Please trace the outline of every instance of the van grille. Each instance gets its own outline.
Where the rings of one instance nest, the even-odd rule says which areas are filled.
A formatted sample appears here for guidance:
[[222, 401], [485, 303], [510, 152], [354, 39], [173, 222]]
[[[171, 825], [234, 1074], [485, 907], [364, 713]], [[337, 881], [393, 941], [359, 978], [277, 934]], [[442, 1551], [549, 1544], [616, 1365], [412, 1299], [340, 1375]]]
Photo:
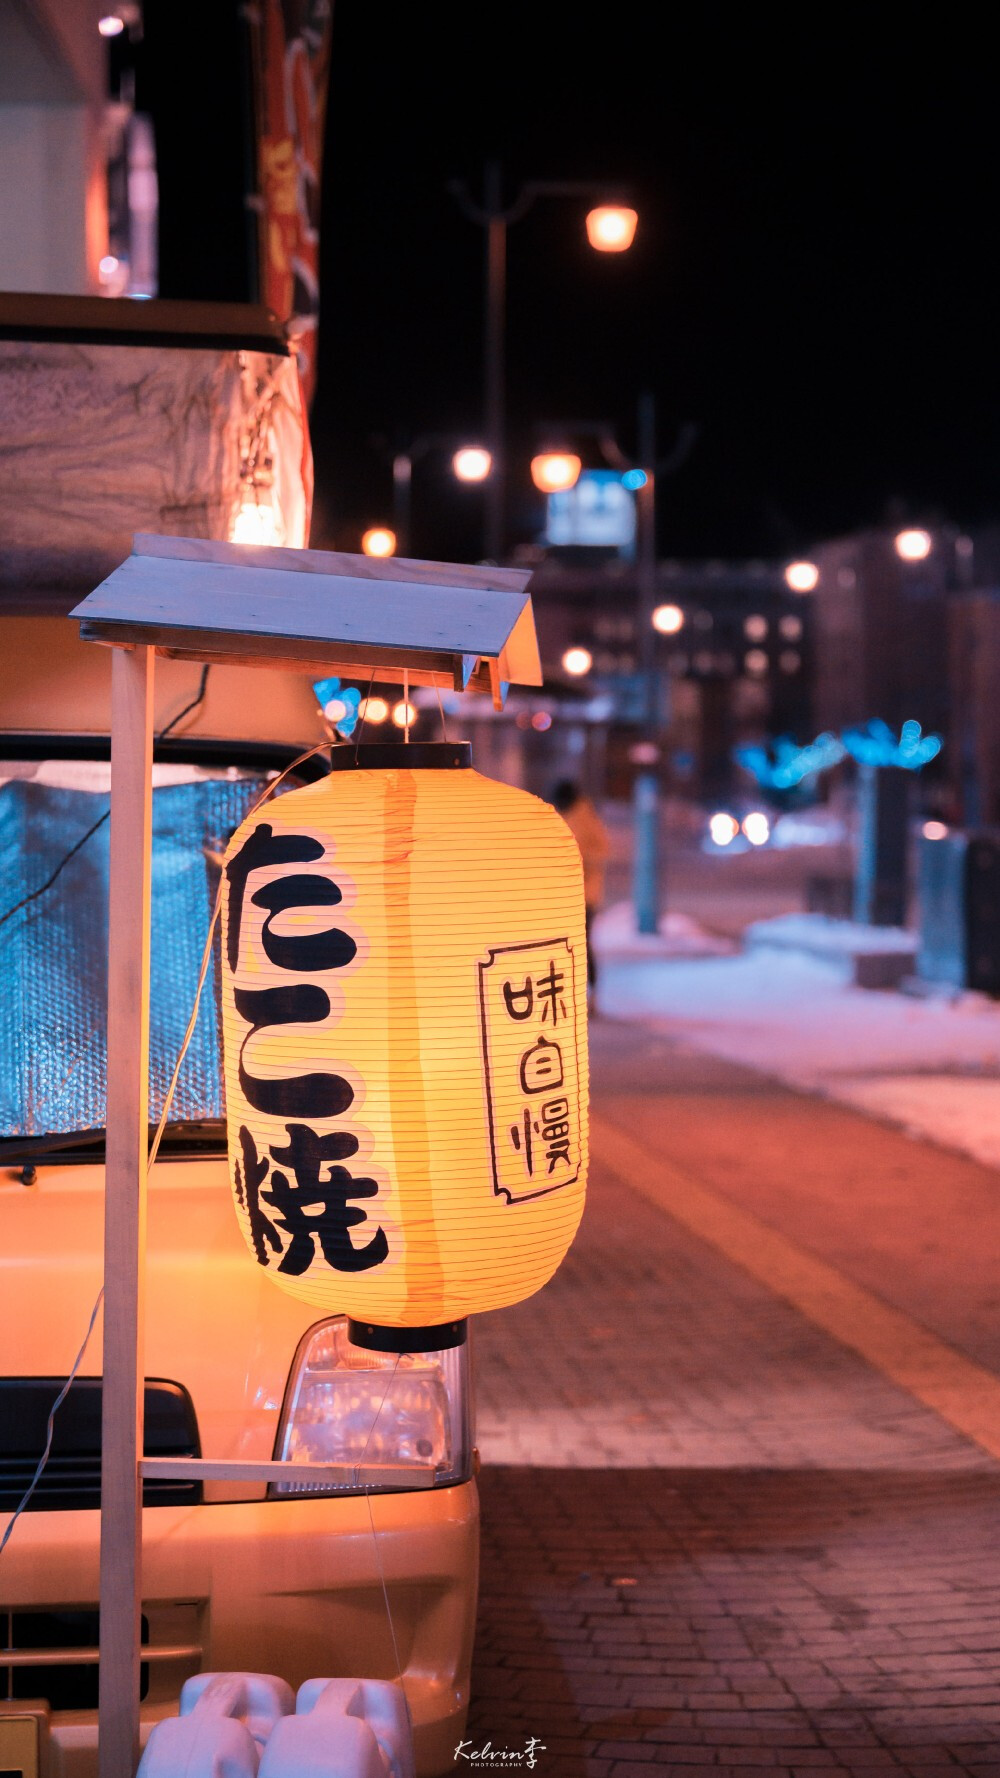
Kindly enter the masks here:
[[[55, 1417], [52, 1451], [26, 1511], [53, 1511], [100, 1507], [102, 1378], [77, 1377]], [[0, 1513], [16, 1510], [34, 1474], [45, 1445], [47, 1419], [66, 1378], [4, 1378], [0, 1380]], [[201, 1455], [196, 1417], [189, 1393], [176, 1382], [146, 1379], [144, 1456], [196, 1458]], [[198, 1504], [202, 1498], [201, 1482], [147, 1479], [143, 1484], [143, 1504], [149, 1506]]]
[[[45, 1700], [53, 1712], [97, 1710], [99, 1679], [99, 1613], [96, 1605], [86, 1604], [63, 1608], [0, 1610], [0, 1687], [7, 1700]], [[141, 1620], [141, 1698], [155, 1704], [176, 1698], [185, 1680], [201, 1669], [202, 1657], [202, 1631], [203, 1601], [144, 1604]]]

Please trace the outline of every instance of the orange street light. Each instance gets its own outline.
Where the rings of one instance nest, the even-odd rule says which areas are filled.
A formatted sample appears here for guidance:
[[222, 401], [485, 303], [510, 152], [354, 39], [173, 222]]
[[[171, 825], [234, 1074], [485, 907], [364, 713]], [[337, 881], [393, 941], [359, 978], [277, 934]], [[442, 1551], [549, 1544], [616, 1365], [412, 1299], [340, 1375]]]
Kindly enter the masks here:
[[651, 621], [654, 629], [663, 634], [676, 634], [682, 629], [685, 619], [683, 610], [675, 604], [667, 604], [656, 606], [653, 612]]
[[573, 646], [565, 651], [562, 657], [562, 666], [567, 673], [575, 677], [583, 676], [589, 672], [593, 664], [591, 652], [583, 646]]
[[[539, 197], [580, 197], [598, 200], [608, 194], [592, 181], [528, 180], [507, 205], [504, 201], [501, 163], [490, 160], [485, 169], [482, 204], [473, 200], [465, 181], [451, 180], [448, 188], [465, 215], [486, 231], [486, 250], [484, 419], [486, 443], [492, 455], [492, 470], [486, 490], [485, 558], [499, 562], [503, 551], [504, 537], [506, 461], [505, 337], [508, 226], [522, 218]], [[630, 245], [635, 231], [636, 213], [622, 206], [598, 202], [587, 218], [589, 243], [599, 251], [621, 251]], [[592, 231], [591, 218], [604, 218], [597, 226], [598, 239]]]
[[466, 446], [456, 451], [452, 458], [452, 470], [457, 479], [464, 482], [473, 483], [484, 481], [490, 474], [492, 466], [491, 452], [479, 446]]
[[605, 252], [622, 252], [631, 247], [636, 231], [638, 216], [636, 211], [628, 207], [616, 205], [601, 205], [589, 211], [586, 217], [586, 227], [589, 244], [594, 250]]
[[364, 554], [371, 557], [386, 558], [395, 555], [397, 541], [395, 533], [386, 527], [372, 527], [365, 531], [361, 539], [361, 547]]
[[569, 490], [575, 486], [581, 473], [582, 461], [578, 455], [566, 452], [543, 452], [532, 458], [530, 467], [532, 480], [537, 489], [545, 493], [551, 493]]
[[790, 590], [799, 593], [808, 593], [814, 590], [819, 580], [819, 569], [813, 562], [799, 561], [789, 564], [785, 571], [784, 578]]
[[924, 560], [930, 554], [932, 546], [932, 538], [925, 529], [908, 529], [902, 531], [895, 537], [894, 546], [897, 554], [904, 561], [917, 561]]

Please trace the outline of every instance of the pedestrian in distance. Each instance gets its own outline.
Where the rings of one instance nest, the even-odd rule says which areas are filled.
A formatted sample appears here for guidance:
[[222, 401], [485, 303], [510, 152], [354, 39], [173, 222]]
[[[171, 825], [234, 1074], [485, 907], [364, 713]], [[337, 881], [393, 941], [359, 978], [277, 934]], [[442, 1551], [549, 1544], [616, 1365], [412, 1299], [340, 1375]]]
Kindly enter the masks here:
[[597, 974], [592, 937], [593, 920], [603, 903], [606, 865], [609, 847], [607, 830], [593, 802], [573, 779], [561, 779], [555, 784], [550, 799], [553, 806], [566, 822], [577, 841], [583, 865], [586, 919], [588, 1004], [593, 1009], [596, 993]]

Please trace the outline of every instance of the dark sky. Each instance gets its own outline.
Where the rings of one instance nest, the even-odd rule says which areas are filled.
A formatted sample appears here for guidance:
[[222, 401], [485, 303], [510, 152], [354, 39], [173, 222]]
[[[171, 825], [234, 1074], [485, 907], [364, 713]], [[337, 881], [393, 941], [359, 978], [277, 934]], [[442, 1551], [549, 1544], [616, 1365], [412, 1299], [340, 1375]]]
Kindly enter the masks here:
[[[389, 443], [429, 433], [475, 436], [482, 420], [483, 236], [446, 190], [450, 177], [480, 188], [485, 160], [500, 157], [511, 197], [525, 179], [604, 179], [629, 185], [641, 224], [629, 255], [597, 256], [584, 245], [580, 204], [542, 197], [509, 232], [508, 387], [511, 489], [527, 488], [527, 458], [544, 423], [610, 421], [627, 453], [634, 448], [637, 396], [653, 392], [664, 453], [686, 421], [700, 428], [687, 462], [659, 486], [660, 549], [670, 555], [778, 556], [887, 515], [970, 524], [1000, 519], [996, 300], [990, 276], [998, 203], [992, 59], [983, 34], [953, 9], [925, 34], [914, 23], [863, 22], [849, 9], [789, 25], [785, 11], [703, 6], [694, 20], [666, 7], [374, 6], [370, 0], [336, 0], [325, 172], [319, 388], [312, 417], [318, 481], [313, 544], [355, 549], [364, 524], [390, 516]], [[150, 0], [146, 55], [155, 47], [164, 199], [164, 270], [171, 294], [242, 294], [237, 200], [238, 62], [227, 43], [223, 0], [201, 29], [201, 72], [192, 76], [183, 5]], [[451, 482], [444, 453], [430, 453], [414, 475], [414, 553], [462, 559], [480, 554], [481, 495]], [[529, 491], [511, 500], [511, 536], [531, 538], [541, 517]], [[192, 223], [191, 179], [209, 163], [218, 172]]]

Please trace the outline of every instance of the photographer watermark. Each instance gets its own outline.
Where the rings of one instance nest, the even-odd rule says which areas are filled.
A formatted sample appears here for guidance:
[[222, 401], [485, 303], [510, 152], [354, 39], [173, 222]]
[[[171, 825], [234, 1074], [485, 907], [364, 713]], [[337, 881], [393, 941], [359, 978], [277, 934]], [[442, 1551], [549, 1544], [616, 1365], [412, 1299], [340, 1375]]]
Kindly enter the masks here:
[[478, 1746], [472, 1739], [461, 1739], [455, 1749], [454, 1759], [456, 1764], [466, 1761], [473, 1769], [496, 1772], [534, 1769], [538, 1764], [537, 1755], [545, 1750], [545, 1746], [538, 1737], [530, 1736], [521, 1748], [495, 1748], [489, 1739]]

